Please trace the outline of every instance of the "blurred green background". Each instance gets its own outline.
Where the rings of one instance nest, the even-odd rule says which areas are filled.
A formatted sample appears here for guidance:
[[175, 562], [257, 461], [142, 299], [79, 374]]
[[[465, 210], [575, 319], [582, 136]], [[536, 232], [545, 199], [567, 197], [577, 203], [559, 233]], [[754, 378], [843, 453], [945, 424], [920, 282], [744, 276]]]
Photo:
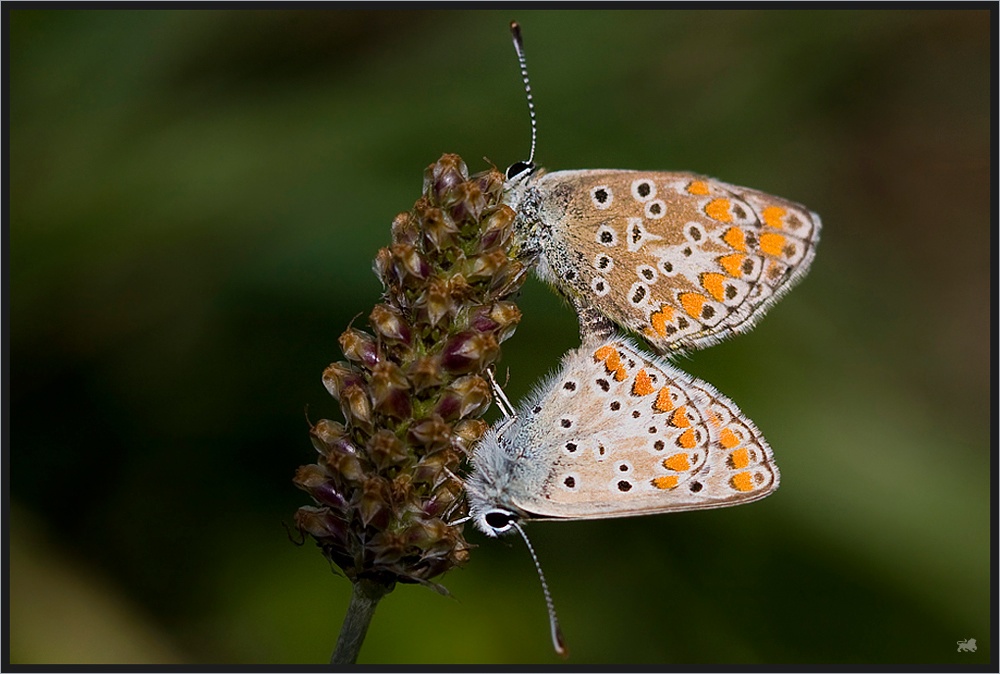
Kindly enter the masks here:
[[[473, 171], [526, 158], [528, 117], [507, 23], [522, 23], [539, 117], [539, 162], [551, 169], [622, 168], [696, 171], [799, 201], [822, 215], [825, 229], [812, 272], [753, 332], [679, 362], [738, 402], [766, 435], [782, 470], [782, 488], [763, 502], [739, 508], [611, 521], [533, 524], [528, 527], [551, 586], [574, 663], [986, 664], [991, 659], [991, 340], [991, 15], [985, 11], [17, 11], [8, 12], [10, 79], [10, 408], [10, 658], [13, 663], [326, 663], [351, 592], [312, 545], [294, 547], [282, 527], [309, 498], [290, 483], [297, 466], [314, 461], [305, 418], [342, 418], [319, 380], [325, 365], [341, 357], [336, 338], [356, 314], [366, 316], [381, 293], [370, 260], [389, 239], [389, 222], [419, 196], [423, 169], [445, 152], [460, 153]], [[474, 549], [469, 565], [442, 578], [455, 600], [415, 586], [400, 587], [380, 605], [362, 652], [361, 663], [554, 663], [540, 588], [529, 555], [517, 537], [493, 541], [466, 527]], [[511, 398], [518, 399], [578, 341], [575, 317], [543, 284], [531, 279], [520, 300], [524, 322], [503, 350]], [[976, 653], [957, 653], [956, 641], [977, 639]]]

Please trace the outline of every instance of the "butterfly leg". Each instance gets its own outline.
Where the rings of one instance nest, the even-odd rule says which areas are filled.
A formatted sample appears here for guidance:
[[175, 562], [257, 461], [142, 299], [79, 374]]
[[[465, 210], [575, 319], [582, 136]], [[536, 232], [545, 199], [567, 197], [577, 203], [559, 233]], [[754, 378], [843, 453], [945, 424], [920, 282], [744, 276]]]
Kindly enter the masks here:
[[516, 413], [513, 408], [509, 400], [504, 393], [502, 389], [497, 383], [494, 376], [492, 368], [486, 371], [493, 392], [498, 402], [498, 406], [506, 418], [511, 418], [516, 417]]
[[497, 428], [497, 435], [501, 436], [507, 428], [517, 420], [517, 416], [516, 412], [500, 386], [497, 383], [494, 377], [492, 369], [488, 369], [487, 374], [495, 399], [499, 408], [504, 415], [505, 419]]

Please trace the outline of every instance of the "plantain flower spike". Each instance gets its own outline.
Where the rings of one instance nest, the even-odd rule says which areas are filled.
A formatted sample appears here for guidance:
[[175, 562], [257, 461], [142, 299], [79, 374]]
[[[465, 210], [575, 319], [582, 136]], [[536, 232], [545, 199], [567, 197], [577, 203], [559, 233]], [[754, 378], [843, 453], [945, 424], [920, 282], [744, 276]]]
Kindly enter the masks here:
[[318, 456], [316, 463], [299, 467], [293, 483], [310, 494], [316, 505], [301, 507], [294, 516], [297, 528], [314, 539], [326, 557], [354, 582], [378, 583], [390, 591], [396, 582], [423, 584], [447, 592], [431, 579], [466, 562], [470, 552], [460, 527], [446, 524], [466, 515], [463, 486], [456, 476], [468, 462], [470, 449], [487, 429], [480, 417], [490, 405], [490, 389], [482, 375], [500, 356], [500, 344], [512, 335], [522, 314], [509, 298], [521, 288], [527, 269], [510, 252], [513, 211], [501, 202], [504, 177], [496, 168], [471, 176], [459, 156], [447, 153], [424, 172], [423, 193], [409, 212], [399, 214], [392, 223], [392, 245], [377, 252], [373, 269], [383, 283], [384, 295], [368, 316], [369, 332], [349, 327], [338, 339], [346, 361], [332, 363], [323, 374], [323, 384], [340, 405], [345, 421], [319, 420], [309, 431]]

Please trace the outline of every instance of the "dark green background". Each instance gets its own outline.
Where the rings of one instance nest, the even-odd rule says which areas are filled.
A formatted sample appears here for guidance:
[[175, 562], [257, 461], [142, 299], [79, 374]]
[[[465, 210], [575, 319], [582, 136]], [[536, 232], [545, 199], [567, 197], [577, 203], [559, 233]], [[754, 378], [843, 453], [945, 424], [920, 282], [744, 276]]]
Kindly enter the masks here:
[[[782, 489], [761, 503], [739, 508], [621, 520], [528, 526], [551, 586], [574, 663], [937, 663], [946, 668], [990, 661], [991, 557], [990, 309], [991, 63], [989, 12], [881, 11], [493, 12], [9, 11], [10, 125], [10, 656], [12, 662], [323, 663], [329, 657], [351, 590], [312, 546], [292, 546], [282, 526], [309, 498], [290, 483], [296, 467], [314, 460], [305, 418], [342, 418], [319, 380], [325, 365], [341, 358], [336, 338], [358, 312], [366, 316], [381, 293], [370, 260], [389, 239], [389, 223], [419, 196], [423, 169], [443, 152], [460, 153], [473, 171], [526, 158], [529, 120], [506, 24], [514, 17], [523, 25], [539, 118], [539, 162], [551, 169], [618, 168], [697, 171], [802, 202], [823, 216], [824, 230], [812, 272], [754, 331], [680, 362], [736, 401], [768, 437], [782, 472]], [[468, 566], [442, 578], [457, 601], [414, 586], [401, 587], [380, 605], [361, 656], [365, 663], [554, 663], [540, 588], [527, 551], [517, 538], [494, 542], [467, 527], [474, 549]], [[503, 352], [515, 400], [579, 341], [572, 312], [535, 279], [520, 298], [524, 321]], [[957, 653], [956, 641], [977, 638], [977, 653]]]

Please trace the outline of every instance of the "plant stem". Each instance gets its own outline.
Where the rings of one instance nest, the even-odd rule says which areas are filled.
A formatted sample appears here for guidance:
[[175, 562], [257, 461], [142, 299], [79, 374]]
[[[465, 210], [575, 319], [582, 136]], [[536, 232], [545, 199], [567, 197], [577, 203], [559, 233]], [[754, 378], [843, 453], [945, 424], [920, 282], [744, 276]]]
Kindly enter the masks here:
[[355, 664], [378, 602], [393, 589], [393, 587], [365, 579], [357, 579], [353, 584], [352, 595], [337, 643], [331, 658], [331, 664]]

